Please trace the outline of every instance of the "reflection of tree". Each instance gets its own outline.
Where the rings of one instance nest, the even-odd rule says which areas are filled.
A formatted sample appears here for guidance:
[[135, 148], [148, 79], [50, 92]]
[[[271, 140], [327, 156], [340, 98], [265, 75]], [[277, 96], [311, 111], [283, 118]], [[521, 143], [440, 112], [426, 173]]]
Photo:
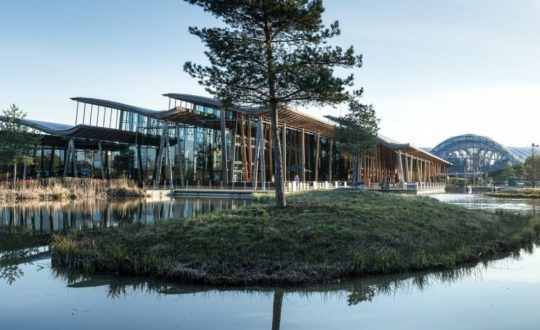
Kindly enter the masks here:
[[35, 256], [39, 254], [39, 248], [29, 248], [31, 249], [26, 249], [10, 251], [0, 253], [0, 278], [5, 280], [10, 286], [17, 280], [21, 278], [25, 274], [20, 268], [20, 264], [30, 263]]
[[273, 307], [272, 329], [273, 330], [278, 330], [280, 329], [281, 317], [282, 305], [283, 301], [284, 291], [279, 289], [274, 292]]

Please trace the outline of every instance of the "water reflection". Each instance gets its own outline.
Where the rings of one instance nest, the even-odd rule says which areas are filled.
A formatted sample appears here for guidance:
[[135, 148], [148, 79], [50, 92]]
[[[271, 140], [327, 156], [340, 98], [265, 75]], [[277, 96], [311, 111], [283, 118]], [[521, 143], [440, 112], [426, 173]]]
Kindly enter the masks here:
[[126, 200], [108, 201], [104, 200], [57, 202], [19, 203], [0, 206], [0, 230], [12, 232], [16, 229], [24, 228], [35, 233], [65, 232], [72, 229], [88, 229], [88, 228], [117, 226], [121, 223], [137, 223], [149, 224], [163, 220], [187, 218], [199, 214], [227, 209], [231, 209], [248, 204], [250, 200], [212, 199], [169, 199], [158, 201], [148, 201], [144, 200]]
[[[0, 328], [43, 328], [47, 329], [68, 328], [111, 328], [266, 329], [308, 329], [313, 328], [336, 329], [354, 328], [377, 329], [441, 329], [445, 328], [474, 329], [537, 328], [537, 321], [534, 317], [537, 306], [537, 297], [540, 292], [540, 253], [531, 246], [504, 259], [490, 261], [442, 272], [420, 272], [382, 276], [370, 276], [322, 285], [268, 288], [253, 287], [243, 288], [227, 288], [182, 284], [145, 278], [101, 275], [87, 275], [67, 269], [51, 268], [47, 248], [40, 245], [17, 245], [13, 250], [2, 250], [3, 237], [0, 236], [0, 290], [2, 294]], [[161, 218], [149, 220], [146, 224], [168, 218], [166, 204], [155, 207], [138, 205], [114, 209], [109, 205], [109, 225], [115, 225], [125, 221], [145, 221], [144, 208], [149, 215], [160, 214]], [[44, 209], [43, 232], [50, 230], [61, 230], [65, 212], [70, 226], [70, 211], [77, 216], [85, 212], [75, 210], [59, 211], [53, 215], [53, 226], [48, 226], [48, 212]], [[22, 231], [33, 226], [19, 214], [13, 217], [12, 226], [3, 216], [0, 220], [7, 230]], [[89, 219], [77, 222], [78, 226], [100, 226], [100, 222]], [[35, 231], [40, 232], [40, 223], [36, 220]], [[182, 210], [176, 209], [172, 214], [179, 214]], [[30, 309], [33, 317], [27, 317]]]
[[506, 264], [519, 260], [523, 254], [528, 255], [532, 254], [532, 250], [523, 250], [511, 254], [509, 258], [483, 262], [475, 265], [469, 265], [446, 271], [430, 272], [426, 271], [379, 276], [366, 276], [327, 284], [293, 287], [248, 287], [244, 288], [228, 287], [220, 287], [177, 283], [139, 277], [124, 277], [104, 275], [87, 275], [81, 272], [65, 268], [55, 268], [51, 270], [54, 276], [67, 284], [69, 288], [84, 288], [103, 287], [109, 299], [118, 300], [124, 300], [131, 296], [137, 296], [137, 292], [151, 296], [188, 296], [194, 299], [223, 295], [227, 293], [265, 297], [272, 296], [272, 330], [280, 329], [282, 310], [287, 307], [285, 299], [288, 295], [303, 297], [307, 300], [318, 297], [325, 301], [327, 297], [338, 297], [350, 307], [362, 304], [370, 304], [376, 297], [385, 296], [392, 296], [412, 294], [423, 291], [432, 286], [450, 285], [468, 278], [481, 279], [487, 269]]
[[24, 274], [21, 265], [32, 264], [34, 261], [46, 259], [50, 258], [50, 250], [49, 246], [44, 246], [42, 247], [36, 247], [13, 250], [11, 250], [0, 252], [0, 278], [6, 281], [10, 286], [17, 280], [21, 278]]
[[478, 209], [490, 212], [503, 211], [508, 211], [520, 213], [532, 213], [536, 214], [536, 212], [540, 207], [540, 200], [534, 199], [524, 199], [502, 198], [486, 196], [481, 194], [443, 194], [437, 195], [430, 196], [443, 202], [449, 203], [471, 209]]

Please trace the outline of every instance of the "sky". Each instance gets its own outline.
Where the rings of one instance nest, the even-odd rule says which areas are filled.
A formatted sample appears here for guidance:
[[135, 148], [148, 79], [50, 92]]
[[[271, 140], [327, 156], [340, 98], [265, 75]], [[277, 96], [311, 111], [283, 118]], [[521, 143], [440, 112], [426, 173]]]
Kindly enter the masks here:
[[[324, 23], [329, 24], [338, 19], [342, 32], [332, 43], [345, 47], [352, 45], [364, 58], [364, 66], [353, 70], [356, 88], [364, 87], [363, 102], [374, 105], [380, 120], [380, 133], [399, 141], [423, 147], [432, 147], [452, 136], [468, 133], [488, 136], [507, 146], [529, 146], [532, 142], [540, 143], [540, 15], [540, 0], [325, 0]], [[164, 111], [168, 100], [160, 94], [171, 92], [207, 95], [203, 88], [181, 68], [186, 61], [205, 63], [204, 47], [200, 40], [188, 33], [188, 26], [214, 26], [220, 23], [209, 14], [181, 0], [0, 0], [0, 110], [14, 103], [28, 113], [27, 118], [69, 124], [73, 124], [76, 104], [69, 98], [78, 96], [101, 98]], [[335, 107], [306, 107], [301, 110], [320, 117], [328, 114], [344, 115], [348, 109], [344, 105]]]

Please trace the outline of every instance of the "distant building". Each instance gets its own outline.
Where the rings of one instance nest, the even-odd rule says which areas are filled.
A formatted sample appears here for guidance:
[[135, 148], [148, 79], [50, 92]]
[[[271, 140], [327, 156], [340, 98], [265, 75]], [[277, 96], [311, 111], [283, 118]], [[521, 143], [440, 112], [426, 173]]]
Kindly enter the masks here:
[[[274, 165], [272, 157], [272, 139], [269, 114], [266, 109], [237, 107], [226, 109], [215, 99], [193, 95], [172, 93], [163, 95], [168, 99], [168, 110], [157, 111], [106, 100], [82, 97], [72, 98], [76, 102], [75, 125], [59, 124], [26, 119], [20, 123], [41, 137], [41, 144], [34, 149], [35, 163], [26, 172], [28, 177], [93, 177], [104, 178], [127, 177], [137, 181], [142, 185], [197, 186], [216, 186], [237, 183], [272, 182], [274, 178]], [[279, 137], [282, 142], [283, 165], [286, 181], [292, 181], [297, 174], [302, 181], [347, 181], [350, 177], [352, 162], [346, 155], [340, 155], [332, 138], [334, 123], [283, 107], [279, 112]], [[426, 182], [443, 180], [450, 163], [419, 148], [406, 144], [402, 144], [381, 136], [377, 154], [363, 159], [361, 179], [367, 184], [385, 182]]]
[[475, 176], [484, 175], [490, 172], [525, 160], [531, 154], [531, 148], [507, 148], [496, 142], [488, 137], [471, 134], [466, 134], [449, 138], [428, 151], [454, 164], [448, 169], [449, 175], [462, 176]]

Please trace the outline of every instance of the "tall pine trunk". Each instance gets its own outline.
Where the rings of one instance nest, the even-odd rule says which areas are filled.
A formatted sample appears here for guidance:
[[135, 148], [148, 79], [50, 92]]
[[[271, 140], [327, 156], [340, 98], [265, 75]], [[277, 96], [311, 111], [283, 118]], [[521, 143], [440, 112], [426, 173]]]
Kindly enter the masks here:
[[266, 56], [267, 69], [268, 79], [269, 103], [271, 114], [272, 144], [273, 159], [274, 163], [276, 206], [283, 209], [286, 205], [282, 168], [282, 162], [281, 145], [278, 130], [278, 108], [276, 88], [276, 72], [274, 55], [273, 50], [273, 42], [269, 19], [266, 13], [265, 15], [265, 26], [264, 30], [265, 34]]
[[286, 206], [283, 175], [281, 146], [280, 137], [278, 133], [278, 113], [277, 106], [274, 102], [271, 106], [272, 146], [273, 159], [274, 165], [275, 183], [275, 187], [276, 203], [278, 207], [282, 208]]

